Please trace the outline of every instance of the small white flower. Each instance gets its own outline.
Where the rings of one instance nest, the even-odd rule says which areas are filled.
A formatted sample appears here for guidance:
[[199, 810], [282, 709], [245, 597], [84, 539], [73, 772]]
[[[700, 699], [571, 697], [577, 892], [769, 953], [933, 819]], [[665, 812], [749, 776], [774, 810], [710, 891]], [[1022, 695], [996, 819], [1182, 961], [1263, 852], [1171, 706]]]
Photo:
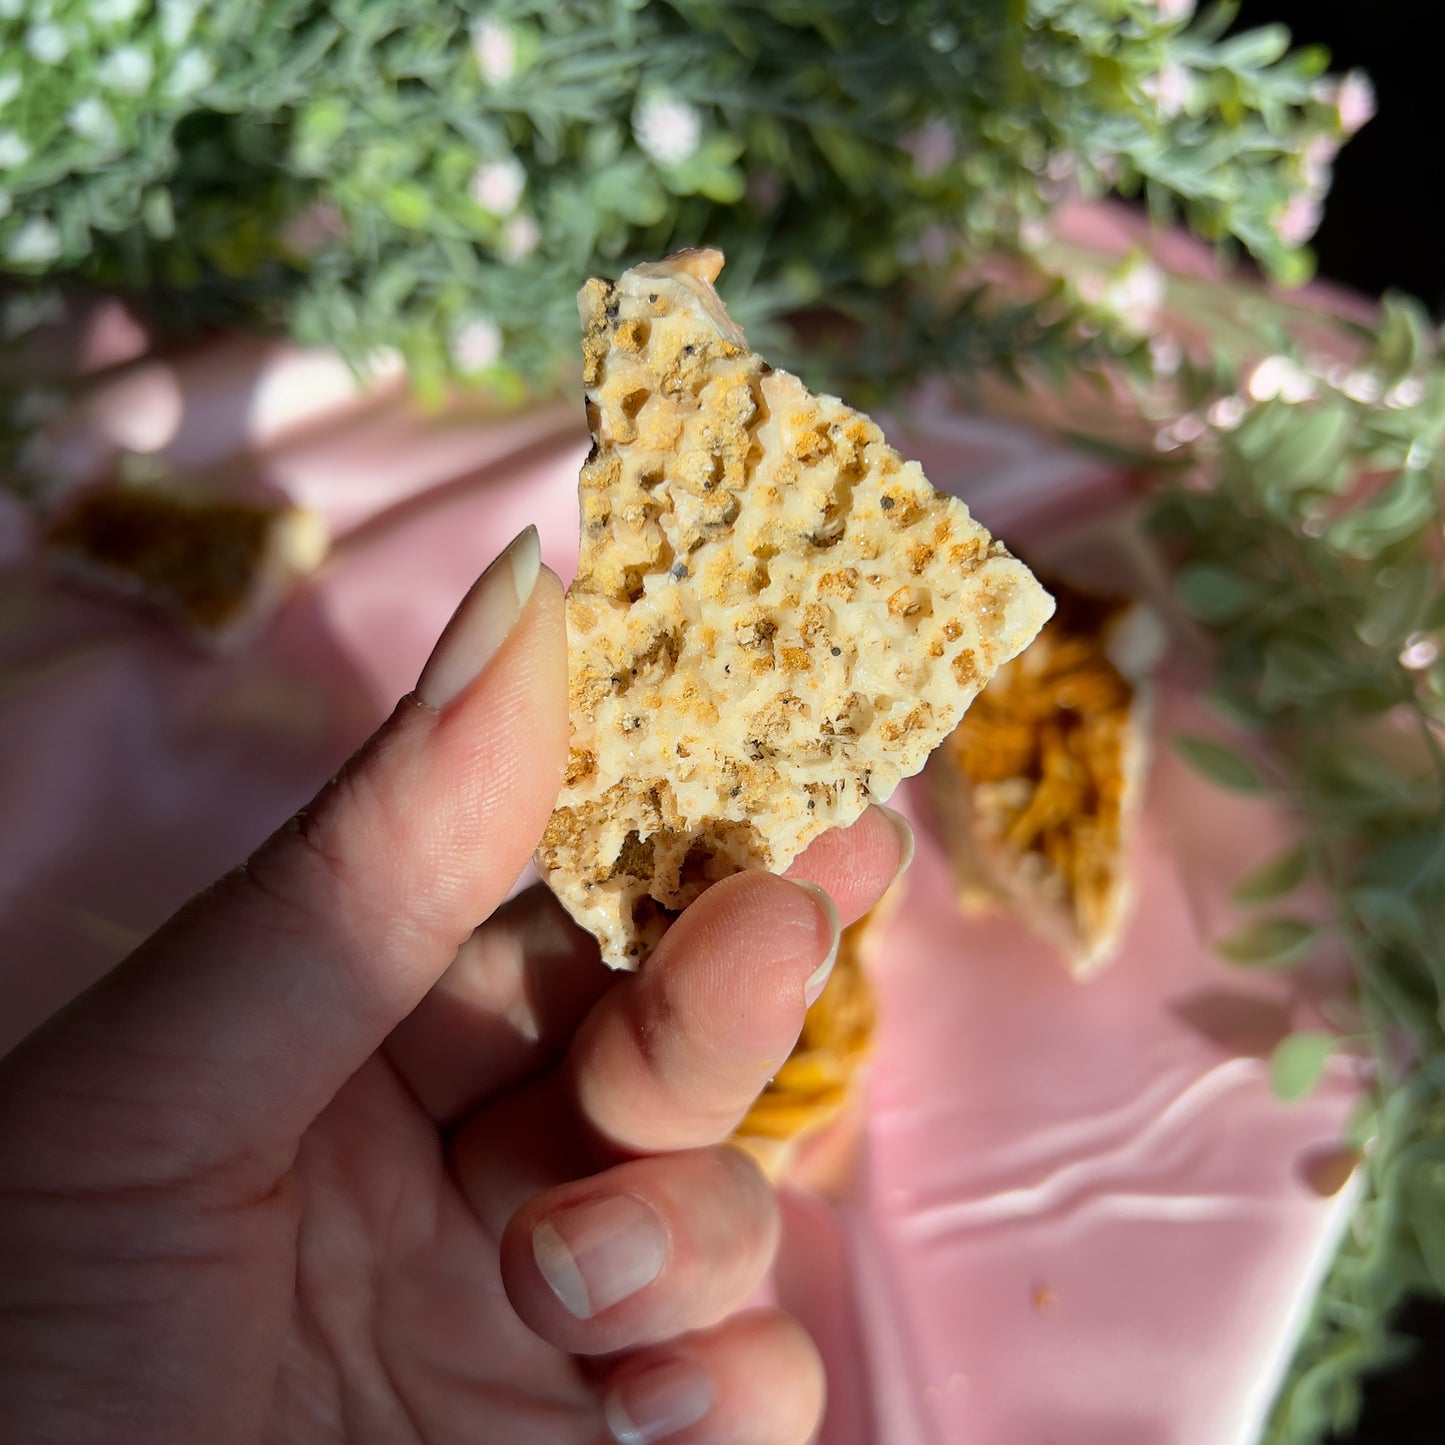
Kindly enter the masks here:
[[462, 372], [476, 372], [495, 364], [500, 358], [502, 350], [502, 335], [496, 324], [485, 318], [476, 318], [462, 326], [453, 336], [449, 352], [453, 361]]
[[527, 180], [526, 171], [514, 156], [502, 160], [490, 161], [479, 166], [472, 176], [469, 189], [473, 200], [484, 210], [498, 217], [510, 215], [520, 202]]
[[1347, 73], [1339, 85], [1335, 100], [1340, 127], [1347, 134], [1352, 134], [1364, 126], [1376, 114], [1376, 101], [1374, 88], [1366, 74], [1358, 69]]
[[107, 143], [114, 141], [117, 135], [117, 127], [112, 113], [103, 101], [96, 97], [90, 96], [77, 102], [67, 114], [68, 123], [76, 133], [94, 142]]
[[1340, 383], [1339, 390], [1349, 399], [1361, 405], [1373, 405], [1381, 399], [1384, 389], [1383, 382], [1377, 374], [1369, 371], [1355, 371], [1347, 374]]
[[1316, 394], [1314, 380], [1291, 358], [1281, 355], [1273, 355], [1262, 360], [1251, 373], [1246, 389], [1251, 399], [1261, 402], [1277, 398], [1288, 404], [1295, 404], [1310, 399]]
[[0, 169], [12, 169], [23, 165], [31, 156], [31, 148], [23, 138], [12, 130], [0, 131]]
[[473, 51], [482, 77], [489, 85], [501, 85], [511, 80], [517, 69], [517, 41], [511, 30], [497, 21], [487, 20], [473, 27], [471, 37]]
[[127, 94], [138, 95], [147, 89], [154, 73], [154, 63], [149, 53], [136, 46], [127, 45], [117, 48], [104, 59], [98, 68], [98, 75], [104, 85]]
[[524, 260], [536, 250], [541, 238], [540, 229], [537, 222], [530, 214], [522, 213], [513, 217], [505, 226], [500, 246], [500, 253], [504, 260], [514, 264]]
[[44, 264], [54, 260], [61, 254], [61, 239], [59, 231], [47, 218], [33, 217], [22, 225], [10, 238], [6, 246], [6, 255], [10, 261], [21, 264]]
[[386, 380], [402, 375], [406, 369], [406, 361], [401, 352], [392, 347], [381, 346], [368, 353], [363, 362], [364, 369], [371, 379], [378, 381]]
[[686, 102], [665, 97], [655, 96], [642, 102], [634, 112], [632, 120], [633, 133], [639, 147], [659, 166], [675, 166], [684, 163], [695, 153], [700, 143], [702, 127], [701, 117], [696, 108]]
[[169, 48], [177, 48], [190, 36], [200, 9], [200, 0], [160, 0], [160, 32], [163, 40]]
[[69, 53], [69, 43], [62, 29], [53, 23], [33, 25], [26, 35], [27, 47], [34, 58], [45, 64], [58, 64]]
[[1204, 434], [1206, 427], [1205, 420], [1194, 413], [1187, 413], [1176, 420], [1173, 424], [1173, 433], [1181, 444], [1189, 444], [1199, 439]]
[[90, 0], [89, 17], [92, 22], [101, 25], [123, 24], [133, 18], [141, 6], [142, 0]]
[[1157, 334], [1150, 338], [1148, 345], [1152, 369], [1155, 376], [1162, 377], [1171, 377], [1177, 374], [1183, 360], [1183, 351], [1179, 342], [1172, 336]]
[[933, 118], [918, 129], [904, 136], [901, 141], [902, 149], [912, 157], [915, 174], [925, 180], [940, 173], [956, 158], [957, 150], [953, 130], [949, 123], [941, 118]]
[[1217, 430], [1227, 432], [1236, 429], [1242, 421], [1247, 409], [1244, 400], [1235, 394], [1218, 399], [1210, 408], [1207, 414], [1207, 421]]
[[22, 90], [23, 82], [21, 75], [17, 72], [10, 72], [0, 76], [0, 108], [5, 107]]
[[320, 200], [313, 203], [285, 224], [280, 233], [281, 239], [288, 248], [302, 256], [310, 255], [332, 240], [346, 240], [348, 232], [344, 217], [339, 207], [334, 202]]
[[1402, 380], [1385, 395], [1383, 399], [1385, 406], [1391, 409], [1406, 409], [1416, 406], [1423, 400], [1425, 393], [1425, 384], [1421, 378], [1412, 376]]
[[1187, 19], [1193, 14], [1195, 7], [1195, 0], [1156, 0], [1157, 9], [1161, 19], [1167, 22], [1173, 22]]
[[200, 50], [192, 48], [179, 55], [170, 70], [165, 87], [168, 94], [174, 97], [183, 98], [200, 90], [210, 82], [214, 75], [214, 67], [210, 58]]
[[1162, 117], [1173, 118], [1184, 111], [1188, 103], [1192, 86], [1191, 76], [1187, 68], [1176, 62], [1169, 62], [1160, 71], [1142, 81], [1141, 90], [1153, 101]]
[[1061, 151], [1050, 154], [1043, 166], [1043, 175], [1052, 182], [1059, 184], [1071, 181], [1077, 172], [1077, 165], [1074, 157], [1069, 153]]
[[24, 11], [27, 0], [0, 0], [0, 18], [8, 19], [19, 18]]
[[1165, 298], [1166, 280], [1163, 271], [1152, 262], [1138, 257], [1115, 273], [1104, 287], [1098, 304], [1131, 332], [1142, 335], [1153, 329]]
[[1305, 244], [1316, 232], [1322, 219], [1322, 208], [1317, 195], [1303, 193], [1291, 197], [1281, 210], [1275, 222], [1275, 232], [1280, 240], [1291, 247]]
[[1436, 661], [1439, 655], [1439, 648], [1434, 640], [1420, 633], [1414, 633], [1409, 637], [1398, 658], [1401, 665], [1411, 670], [1421, 670], [1430, 666]]
[[1019, 244], [1026, 252], [1035, 253], [1047, 246], [1053, 238], [1051, 227], [1044, 218], [1037, 216], [1029, 216], [1021, 222], [1019, 229]]

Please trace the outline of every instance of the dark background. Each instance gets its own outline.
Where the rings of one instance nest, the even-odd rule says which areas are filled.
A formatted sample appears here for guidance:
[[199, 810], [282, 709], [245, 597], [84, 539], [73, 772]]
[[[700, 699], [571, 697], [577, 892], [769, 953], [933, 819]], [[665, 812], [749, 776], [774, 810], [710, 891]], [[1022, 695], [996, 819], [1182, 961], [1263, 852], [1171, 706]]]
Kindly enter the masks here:
[[[1322, 225], [1314, 243], [1321, 275], [1373, 296], [1391, 288], [1409, 292], [1424, 301], [1438, 321], [1445, 313], [1445, 126], [1445, 0], [1244, 0], [1236, 29], [1277, 21], [1288, 25], [1297, 44], [1322, 43], [1332, 52], [1334, 69], [1364, 68], [1377, 91], [1378, 114], [1341, 153]], [[1411, 1305], [1399, 1323], [1418, 1343], [1411, 1361], [1371, 1382], [1360, 1428], [1337, 1445], [1441, 1445], [1445, 1431], [1445, 1305], [1421, 1301]]]
[[1445, 4], [1440, 0], [1243, 0], [1236, 29], [1277, 21], [1289, 26], [1297, 44], [1323, 44], [1332, 52], [1335, 71], [1362, 67], [1375, 83], [1379, 114], [1344, 149], [1336, 164], [1334, 185], [1315, 244], [1322, 274], [1374, 295], [1390, 288], [1408, 291], [1426, 303], [1438, 319], [1445, 311], [1445, 232], [1438, 217], [1445, 212], [1445, 69], [1441, 45], [1445, 30]]

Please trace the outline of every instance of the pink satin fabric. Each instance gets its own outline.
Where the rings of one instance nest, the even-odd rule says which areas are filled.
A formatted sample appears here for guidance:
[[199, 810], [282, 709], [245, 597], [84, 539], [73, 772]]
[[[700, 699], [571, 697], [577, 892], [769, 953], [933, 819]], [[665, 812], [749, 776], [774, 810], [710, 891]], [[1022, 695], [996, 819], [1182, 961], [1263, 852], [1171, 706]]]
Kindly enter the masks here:
[[[1224, 897], [1236, 876], [1286, 838], [1284, 821], [1195, 780], [1159, 746], [1137, 856], [1139, 905], [1121, 961], [1097, 982], [1080, 987], [1012, 921], [960, 919], [921, 787], [906, 784], [896, 801], [918, 819], [919, 847], [906, 900], [885, 933], [878, 976], [883, 1019], [854, 1148], [820, 1193], [785, 1195], [786, 1237], [771, 1290], [815, 1331], [833, 1380], [827, 1445], [1248, 1445], [1347, 1203], [1315, 1192], [1311, 1165], [1335, 1148], [1354, 1088], [1345, 1064], [1310, 1101], [1286, 1107], [1271, 1100], [1262, 1055], [1307, 1006], [1285, 979], [1243, 976], [1214, 960], [1207, 943], [1232, 922]], [[502, 418], [423, 415], [393, 390], [362, 392], [328, 358], [223, 341], [190, 359], [140, 360], [99, 377], [51, 439], [80, 483], [139, 434], [181, 467], [215, 466], [321, 510], [337, 537], [332, 558], [244, 652], [214, 656], [141, 614], [52, 578], [19, 508], [0, 508], [0, 1042], [6, 1049], [298, 808], [408, 690], [449, 613], [479, 571], [525, 523], [539, 524], [545, 562], [568, 578], [576, 553], [576, 475], [587, 444], [579, 405]], [[959, 415], [937, 396], [888, 426], [894, 441], [1015, 545], [1064, 546], [1129, 501], [1131, 481], [1013, 427]], [[1187, 678], [1167, 688], [1157, 734], [1195, 717]]]

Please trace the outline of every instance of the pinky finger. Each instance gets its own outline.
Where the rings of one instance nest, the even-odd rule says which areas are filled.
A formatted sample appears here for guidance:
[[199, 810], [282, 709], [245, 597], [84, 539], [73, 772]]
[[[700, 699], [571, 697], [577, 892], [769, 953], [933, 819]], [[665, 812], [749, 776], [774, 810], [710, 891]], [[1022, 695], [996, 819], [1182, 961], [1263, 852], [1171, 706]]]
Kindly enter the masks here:
[[604, 1396], [606, 1421], [614, 1439], [622, 1445], [807, 1445], [821, 1421], [826, 1394], [822, 1362], [809, 1336], [793, 1318], [775, 1310], [758, 1310], [734, 1316], [719, 1326], [628, 1355], [609, 1375]]

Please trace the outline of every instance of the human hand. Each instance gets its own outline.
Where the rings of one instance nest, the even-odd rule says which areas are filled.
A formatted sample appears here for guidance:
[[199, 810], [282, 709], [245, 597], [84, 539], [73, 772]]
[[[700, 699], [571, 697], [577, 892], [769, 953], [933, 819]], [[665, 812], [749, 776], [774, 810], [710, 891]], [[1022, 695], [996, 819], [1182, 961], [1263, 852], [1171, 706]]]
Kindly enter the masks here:
[[8, 1441], [223, 1445], [228, 1442], [598, 1445], [606, 1439], [798, 1445], [815, 1429], [824, 1390], [817, 1355], [798, 1325], [778, 1311], [735, 1312], [765, 1274], [778, 1233], [773, 1197], [754, 1165], [721, 1141], [789, 1051], [843, 923], [873, 904], [906, 858], [906, 827], [881, 809], [816, 842], [789, 872], [826, 892], [756, 873], [718, 883], [676, 922], [642, 974], [614, 976], [542, 888], [502, 903], [552, 810], [568, 747], [562, 591], [527, 532], [483, 576], [450, 624], [413, 693], [316, 802], [93, 989], [0, 1061], [0, 1384]]

